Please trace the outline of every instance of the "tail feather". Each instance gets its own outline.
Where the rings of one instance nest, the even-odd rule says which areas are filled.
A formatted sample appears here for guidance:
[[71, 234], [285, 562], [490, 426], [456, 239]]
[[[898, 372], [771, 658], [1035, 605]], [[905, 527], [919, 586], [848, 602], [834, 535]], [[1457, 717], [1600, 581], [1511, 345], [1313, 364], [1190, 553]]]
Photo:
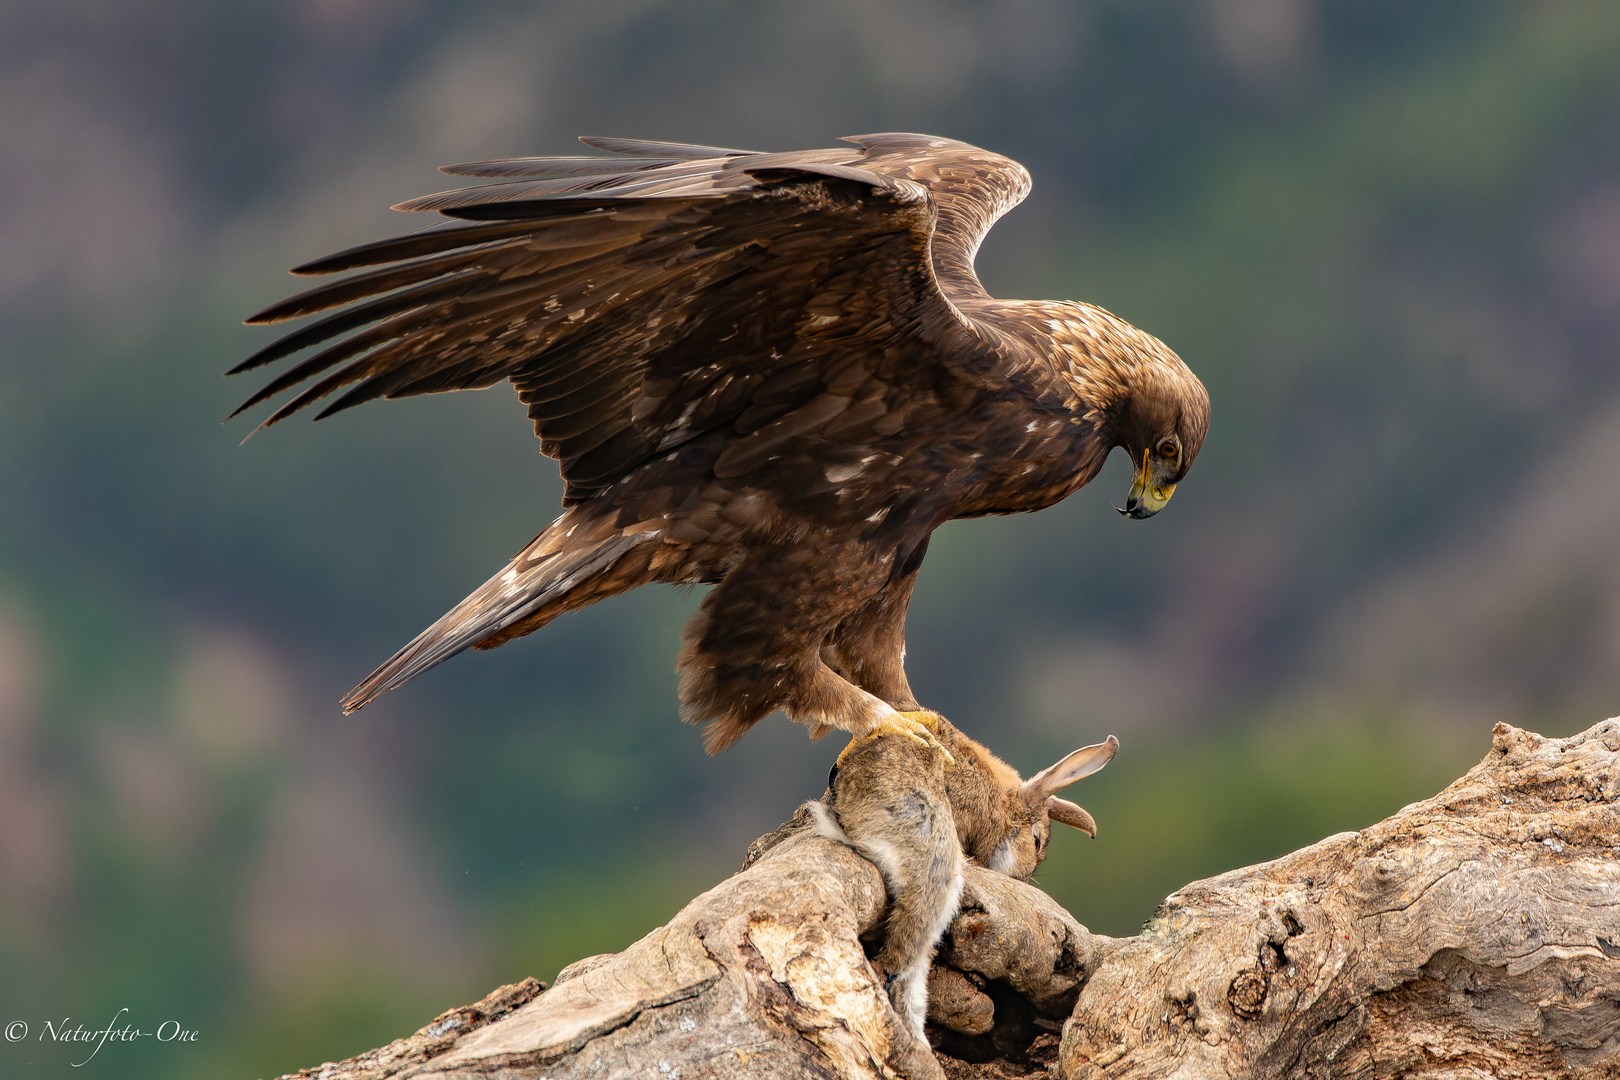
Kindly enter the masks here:
[[[355, 712], [380, 695], [399, 686], [470, 647], [513, 629], [610, 567], [633, 548], [659, 535], [650, 531], [626, 535], [614, 530], [593, 544], [586, 538], [574, 538], [575, 527], [562, 528], [569, 519], [566, 514], [493, 577], [382, 664], [341, 701], [344, 714]], [[520, 633], [539, 628], [543, 620], [519, 629]]]

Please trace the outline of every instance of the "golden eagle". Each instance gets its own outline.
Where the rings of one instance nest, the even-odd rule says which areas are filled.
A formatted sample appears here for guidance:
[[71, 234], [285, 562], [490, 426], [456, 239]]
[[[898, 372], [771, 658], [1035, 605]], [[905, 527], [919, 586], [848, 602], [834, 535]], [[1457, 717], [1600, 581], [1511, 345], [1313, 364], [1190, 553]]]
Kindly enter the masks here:
[[338, 338], [277, 376], [236, 412], [315, 379], [265, 421], [268, 426], [347, 386], [317, 418], [370, 400], [511, 383], [566, 483], [563, 512], [498, 573], [364, 680], [342, 703], [348, 712], [469, 647], [492, 648], [578, 608], [649, 582], [714, 585], [683, 633], [680, 694], [688, 722], [707, 722], [706, 747], [717, 753], [776, 708], [820, 734], [907, 725], [899, 713], [918, 708], [902, 668], [905, 611], [932, 530], [951, 519], [1043, 509], [1092, 480], [1113, 448], [1125, 447], [1137, 470], [1122, 514], [1143, 519], [1160, 510], [1198, 453], [1208, 425], [1206, 390], [1171, 349], [1106, 311], [1083, 303], [994, 300], [980, 287], [972, 262], [986, 230], [1029, 192], [1029, 174], [1016, 162], [961, 142], [908, 133], [849, 137], [854, 148], [772, 153], [604, 137], [581, 141], [619, 156], [525, 157], [444, 167], [445, 173], [504, 181], [417, 198], [395, 207], [460, 219], [437, 229], [360, 246], [295, 268], [303, 276], [371, 268], [266, 308], [247, 322], [272, 323], [339, 309], [267, 346], [232, 370], [240, 373]]

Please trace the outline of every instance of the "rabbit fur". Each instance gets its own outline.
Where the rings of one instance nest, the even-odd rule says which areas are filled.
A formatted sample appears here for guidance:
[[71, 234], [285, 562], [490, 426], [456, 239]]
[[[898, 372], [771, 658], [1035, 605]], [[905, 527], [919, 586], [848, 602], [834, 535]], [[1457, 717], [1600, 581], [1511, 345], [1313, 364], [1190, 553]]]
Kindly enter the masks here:
[[1054, 793], [1105, 766], [1117, 749], [1117, 739], [1079, 749], [1025, 781], [1013, 768], [936, 713], [918, 712], [904, 715], [923, 724], [934, 735], [934, 743], [893, 733], [854, 739], [833, 768], [823, 800], [805, 804], [818, 833], [852, 847], [881, 870], [891, 899], [884, 941], [873, 962], [886, 976], [886, 989], [897, 1012], [919, 1039], [925, 1039], [928, 971], [938, 942], [959, 907], [964, 859], [1025, 881], [1043, 860], [1053, 819], [1095, 835], [1095, 821], [1080, 807]]

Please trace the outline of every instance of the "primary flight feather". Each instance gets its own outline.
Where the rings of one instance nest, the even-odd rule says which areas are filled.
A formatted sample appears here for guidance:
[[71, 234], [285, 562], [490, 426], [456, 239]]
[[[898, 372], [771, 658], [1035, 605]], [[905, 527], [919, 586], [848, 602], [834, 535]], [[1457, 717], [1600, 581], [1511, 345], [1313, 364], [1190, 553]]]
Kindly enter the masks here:
[[442, 171], [504, 181], [427, 196], [397, 206], [460, 219], [434, 230], [361, 246], [294, 268], [301, 275], [364, 271], [293, 297], [247, 320], [267, 324], [337, 310], [263, 348], [232, 371], [246, 371], [324, 345], [273, 379], [236, 412], [300, 387], [263, 422], [267, 426], [341, 390], [320, 417], [366, 401], [512, 382], [547, 454], [561, 461], [565, 511], [502, 570], [375, 671], [343, 700], [348, 712], [469, 647], [491, 648], [593, 602], [649, 582], [714, 584], [684, 632], [679, 664], [685, 718], [707, 724], [707, 747], [718, 752], [778, 707], [819, 736], [834, 727], [862, 735], [917, 706], [902, 667], [905, 610], [932, 530], [954, 518], [1043, 509], [1090, 481], [1114, 447], [1126, 448], [1137, 470], [1122, 514], [1146, 518], [1161, 508], [1198, 453], [1208, 425], [1208, 399], [1202, 384], [1164, 344], [1087, 303], [995, 300], [979, 286], [972, 260], [989, 226], [1029, 192], [1029, 174], [1014, 161], [960, 142], [909, 133], [851, 137], [854, 148], [774, 153], [619, 139], [581, 140], [618, 156], [525, 158], [463, 164]]

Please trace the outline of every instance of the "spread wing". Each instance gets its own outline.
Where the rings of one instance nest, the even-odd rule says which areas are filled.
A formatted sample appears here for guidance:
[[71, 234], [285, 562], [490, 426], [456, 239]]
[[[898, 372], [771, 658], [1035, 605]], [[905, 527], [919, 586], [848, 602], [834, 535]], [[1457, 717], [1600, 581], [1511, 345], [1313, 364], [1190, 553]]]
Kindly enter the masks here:
[[368, 400], [488, 386], [508, 378], [527, 404], [544, 452], [560, 460], [570, 504], [597, 494], [635, 466], [705, 432], [732, 424], [741, 441], [728, 465], [738, 473], [773, 442], [863, 407], [848, 395], [900, 379], [997, 381], [1003, 351], [963, 310], [984, 295], [972, 270], [973, 253], [993, 221], [1027, 194], [1029, 180], [1021, 165], [965, 144], [915, 134], [853, 137], [857, 148], [770, 154], [708, 147], [609, 139], [582, 140], [619, 156], [523, 158], [446, 167], [445, 172], [504, 181], [413, 199], [396, 209], [441, 212], [456, 223], [344, 251], [294, 269], [305, 276], [363, 270], [276, 304], [247, 321], [267, 324], [332, 312], [264, 347], [231, 372], [246, 371], [321, 346], [263, 386], [236, 413], [298, 388], [261, 426], [273, 424], [341, 390], [317, 419]]

